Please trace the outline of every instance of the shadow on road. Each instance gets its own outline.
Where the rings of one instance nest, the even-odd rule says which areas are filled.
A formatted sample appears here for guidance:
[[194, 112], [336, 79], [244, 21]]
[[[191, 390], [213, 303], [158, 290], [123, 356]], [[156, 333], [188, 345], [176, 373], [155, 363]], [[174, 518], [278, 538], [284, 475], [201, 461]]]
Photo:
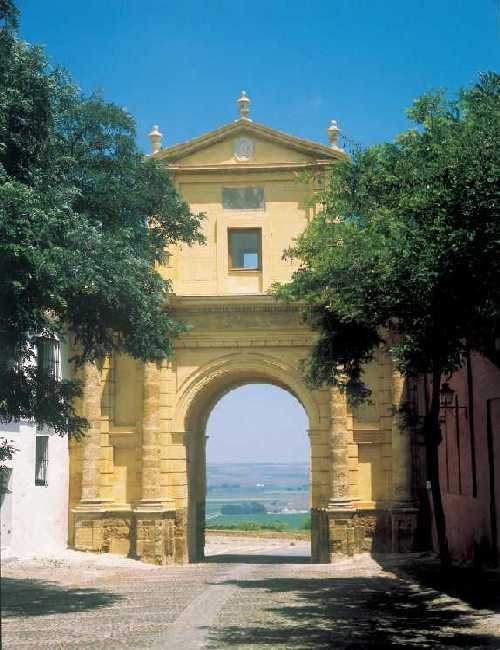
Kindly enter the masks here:
[[309, 564], [311, 560], [309, 556], [288, 555], [285, 554], [281, 555], [236, 554], [217, 554], [213, 555], [207, 556], [204, 561], [210, 563], [258, 564]]
[[436, 559], [426, 558], [416, 560], [410, 564], [403, 563], [399, 565], [387, 560], [384, 556], [373, 556], [381, 566], [395, 573], [402, 578], [410, 578], [423, 587], [435, 589], [452, 597], [461, 599], [475, 609], [487, 609], [500, 614], [500, 570], [482, 570], [469, 567], [452, 566], [443, 570]]
[[[240, 590], [250, 592], [250, 599], [241, 594], [238, 598], [248, 600], [249, 620], [245, 620], [247, 614], [244, 610], [238, 625], [227, 625], [214, 629], [210, 636], [210, 648], [255, 646], [284, 647], [304, 650], [326, 648], [357, 650], [395, 648], [416, 650], [426, 648], [499, 648], [499, 637], [470, 629], [479, 619], [474, 613], [459, 608], [457, 603], [433, 590], [402, 579], [381, 577], [306, 579], [294, 579], [236, 580], [223, 583], [234, 585]], [[256, 602], [261, 603], [263, 613], [256, 621], [251, 618]]]
[[52, 614], [85, 611], [107, 607], [122, 599], [120, 595], [88, 588], [66, 588], [47, 581], [28, 579], [16, 579], [3, 577], [1, 590], [2, 596], [2, 617], [13, 617], [38, 616]]

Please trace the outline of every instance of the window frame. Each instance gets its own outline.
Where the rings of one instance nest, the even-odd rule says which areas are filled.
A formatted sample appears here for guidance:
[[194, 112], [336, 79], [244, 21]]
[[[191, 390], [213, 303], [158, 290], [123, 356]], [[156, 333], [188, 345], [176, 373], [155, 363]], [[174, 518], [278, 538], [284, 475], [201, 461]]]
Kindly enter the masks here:
[[[262, 272], [262, 227], [228, 227], [227, 232], [228, 272], [249, 273]], [[252, 268], [237, 267], [233, 266], [233, 262], [231, 252], [230, 240], [233, 233], [246, 233], [253, 232], [257, 233], [257, 253], [258, 263], [256, 267]]]
[[44, 432], [38, 432], [37, 430], [35, 437], [35, 486], [47, 487], [48, 485], [49, 446], [49, 440], [50, 436]]
[[[36, 354], [36, 363], [37, 371], [44, 373], [46, 377], [56, 381], [60, 381], [62, 377], [61, 358], [61, 345], [58, 337], [52, 335], [50, 336], [38, 335], [34, 337], [34, 341]], [[48, 364], [47, 362], [50, 358], [44, 352], [44, 346], [47, 348], [52, 345], [52, 363]]]

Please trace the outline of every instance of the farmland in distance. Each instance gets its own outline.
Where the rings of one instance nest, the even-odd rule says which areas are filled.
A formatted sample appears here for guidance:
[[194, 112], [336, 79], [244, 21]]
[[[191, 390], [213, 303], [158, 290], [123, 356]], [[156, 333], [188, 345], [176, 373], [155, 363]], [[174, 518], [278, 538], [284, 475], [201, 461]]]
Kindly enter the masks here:
[[206, 528], [211, 529], [221, 528], [251, 530], [260, 528], [273, 530], [304, 530], [309, 520], [309, 465], [304, 463], [214, 463], [207, 466]]

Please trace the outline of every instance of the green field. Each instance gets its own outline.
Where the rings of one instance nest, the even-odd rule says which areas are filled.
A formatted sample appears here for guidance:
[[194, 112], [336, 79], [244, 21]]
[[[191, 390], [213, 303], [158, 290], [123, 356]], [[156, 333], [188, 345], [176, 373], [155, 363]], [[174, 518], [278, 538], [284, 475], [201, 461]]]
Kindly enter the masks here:
[[[295, 463], [221, 463], [207, 465], [206, 529], [215, 529], [255, 531], [261, 530], [294, 532], [299, 531], [305, 532], [304, 522], [310, 521], [309, 508], [309, 468], [307, 464]], [[240, 505], [239, 514], [222, 514], [221, 510], [230, 505], [233, 507]], [[248, 511], [251, 504], [264, 506], [268, 513]]]
[[281, 529], [284, 530], [304, 530], [304, 524], [309, 518], [309, 513], [283, 513], [277, 514], [267, 513], [269, 514], [241, 515], [218, 515], [207, 518], [206, 525], [207, 529], [227, 528], [232, 529], [237, 529], [240, 524], [253, 524], [257, 527]]

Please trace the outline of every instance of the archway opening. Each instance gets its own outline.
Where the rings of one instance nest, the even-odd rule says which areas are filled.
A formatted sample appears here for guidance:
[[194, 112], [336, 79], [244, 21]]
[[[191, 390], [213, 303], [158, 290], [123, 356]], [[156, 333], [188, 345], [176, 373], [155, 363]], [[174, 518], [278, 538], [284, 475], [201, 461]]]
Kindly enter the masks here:
[[[282, 539], [289, 541], [291, 559], [296, 551], [302, 556], [311, 554], [308, 545], [311, 524], [310, 509], [310, 445], [307, 433], [309, 426], [308, 417], [301, 403], [288, 389], [267, 382], [254, 380], [225, 388], [210, 400], [198, 425], [198, 450], [192, 448], [190, 456], [190, 500], [199, 512], [191, 514], [190, 524], [197, 529], [192, 538], [190, 556], [194, 560], [204, 558], [205, 542], [214, 553], [214, 540], [223, 536], [228, 548], [247, 548], [241, 538]], [[228, 542], [237, 535], [239, 541], [234, 544]]]

